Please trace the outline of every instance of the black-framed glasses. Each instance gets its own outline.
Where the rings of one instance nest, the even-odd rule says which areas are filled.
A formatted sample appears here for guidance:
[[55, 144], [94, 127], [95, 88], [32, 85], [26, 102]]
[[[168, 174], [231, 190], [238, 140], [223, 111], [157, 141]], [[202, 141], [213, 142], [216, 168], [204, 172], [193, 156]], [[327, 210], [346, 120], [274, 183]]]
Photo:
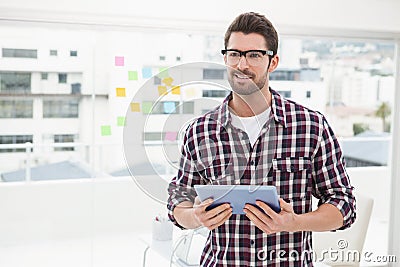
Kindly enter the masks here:
[[237, 65], [239, 62], [241, 57], [243, 56], [245, 57], [248, 64], [253, 66], [257, 66], [262, 64], [265, 55], [272, 56], [274, 55], [274, 52], [270, 50], [252, 50], [242, 51], [235, 49], [223, 49], [225, 50], [221, 50], [221, 54], [226, 55], [227, 63], [229, 65]]

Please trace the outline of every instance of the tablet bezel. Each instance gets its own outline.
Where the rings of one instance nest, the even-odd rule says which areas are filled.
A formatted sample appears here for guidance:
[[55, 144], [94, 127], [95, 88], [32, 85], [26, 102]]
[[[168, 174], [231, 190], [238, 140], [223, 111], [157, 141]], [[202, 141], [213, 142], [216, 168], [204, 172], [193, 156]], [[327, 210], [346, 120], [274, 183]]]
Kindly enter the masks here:
[[243, 209], [246, 203], [251, 204], [257, 207], [256, 201], [259, 200], [264, 202], [272, 208], [275, 212], [279, 213], [281, 209], [280, 206], [276, 188], [275, 186], [267, 185], [194, 185], [197, 194], [202, 202], [210, 197], [215, 201], [206, 209], [208, 210], [225, 203], [229, 203], [231, 205], [233, 214], [244, 214]]

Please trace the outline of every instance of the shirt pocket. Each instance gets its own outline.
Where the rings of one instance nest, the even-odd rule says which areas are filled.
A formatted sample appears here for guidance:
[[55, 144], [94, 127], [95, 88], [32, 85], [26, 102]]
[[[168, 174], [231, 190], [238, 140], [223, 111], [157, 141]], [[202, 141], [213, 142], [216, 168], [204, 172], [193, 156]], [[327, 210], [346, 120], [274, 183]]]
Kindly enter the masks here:
[[292, 202], [298, 200], [304, 199], [307, 195], [307, 194], [311, 195], [310, 186], [311, 159], [304, 157], [294, 158], [288, 157], [286, 158], [278, 158], [272, 160], [273, 178], [273, 182], [277, 189], [279, 196], [288, 202]]

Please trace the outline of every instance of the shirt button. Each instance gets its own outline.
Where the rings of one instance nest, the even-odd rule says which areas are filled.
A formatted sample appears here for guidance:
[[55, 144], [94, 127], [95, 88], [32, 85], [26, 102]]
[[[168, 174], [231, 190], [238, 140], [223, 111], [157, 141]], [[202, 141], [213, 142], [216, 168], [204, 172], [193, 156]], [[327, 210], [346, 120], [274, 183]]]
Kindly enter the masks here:
[[290, 168], [291, 171], [294, 171], [295, 170], [295, 166], [293, 165], [291, 165]]
[[254, 160], [251, 160], [250, 164], [251, 162], [251, 165], [253, 165], [255, 164]]
[[255, 242], [256, 241], [252, 240], [250, 242], [251, 246], [254, 246]]

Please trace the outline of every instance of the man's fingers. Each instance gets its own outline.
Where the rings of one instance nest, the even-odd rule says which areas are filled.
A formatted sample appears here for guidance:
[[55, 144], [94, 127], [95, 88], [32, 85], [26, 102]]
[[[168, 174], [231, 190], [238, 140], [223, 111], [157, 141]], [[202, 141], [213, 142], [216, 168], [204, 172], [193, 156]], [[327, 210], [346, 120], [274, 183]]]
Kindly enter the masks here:
[[216, 228], [225, 223], [225, 222], [232, 214], [232, 210], [231, 208], [219, 214], [215, 217], [209, 221], [209, 225], [207, 228], [210, 230], [212, 230]]

